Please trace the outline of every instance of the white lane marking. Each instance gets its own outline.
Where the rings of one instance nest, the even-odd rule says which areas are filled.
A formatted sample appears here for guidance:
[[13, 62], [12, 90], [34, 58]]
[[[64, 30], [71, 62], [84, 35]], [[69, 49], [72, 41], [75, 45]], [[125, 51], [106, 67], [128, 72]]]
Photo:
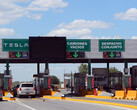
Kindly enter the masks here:
[[16, 101], [13, 101], [16, 103], [20, 105], [30, 109], [33, 110], [38, 110], [34, 108], [32, 108], [32, 107], [25, 104], [16, 99]]

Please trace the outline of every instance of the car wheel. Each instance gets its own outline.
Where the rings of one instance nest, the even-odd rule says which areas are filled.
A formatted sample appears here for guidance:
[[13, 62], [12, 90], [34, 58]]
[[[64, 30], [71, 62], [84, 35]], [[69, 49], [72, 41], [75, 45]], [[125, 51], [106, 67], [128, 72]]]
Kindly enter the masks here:
[[20, 98], [23, 96], [19, 95], [17, 96]]
[[2, 98], [0, 98], [0, 101], [2, 101]]
[[33, 95], [32, 94], [31, 98], [35, 98], [37, 96]]

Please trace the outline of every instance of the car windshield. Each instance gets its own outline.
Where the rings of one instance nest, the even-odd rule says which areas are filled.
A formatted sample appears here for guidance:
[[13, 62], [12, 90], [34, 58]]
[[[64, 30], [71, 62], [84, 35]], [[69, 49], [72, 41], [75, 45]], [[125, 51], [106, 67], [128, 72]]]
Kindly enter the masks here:
[[22, 87], [33, 87], [33, 84], [22, 84]]

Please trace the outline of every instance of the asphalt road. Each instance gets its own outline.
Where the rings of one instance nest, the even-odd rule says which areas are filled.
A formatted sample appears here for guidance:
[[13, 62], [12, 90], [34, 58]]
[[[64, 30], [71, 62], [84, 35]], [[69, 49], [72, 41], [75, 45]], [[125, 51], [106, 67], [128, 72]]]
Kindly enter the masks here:
[[134, 110], [132, 109], [119, 107], [107, 105], [97, 104], [88, 103], [80, 102], [74, 102], [63, 100], [55, 100], [49, 99], [37, 98], [33, 99], [29, 98], [17, 98], [16, 101], [1, 101], [0, 104], [0, 110]]

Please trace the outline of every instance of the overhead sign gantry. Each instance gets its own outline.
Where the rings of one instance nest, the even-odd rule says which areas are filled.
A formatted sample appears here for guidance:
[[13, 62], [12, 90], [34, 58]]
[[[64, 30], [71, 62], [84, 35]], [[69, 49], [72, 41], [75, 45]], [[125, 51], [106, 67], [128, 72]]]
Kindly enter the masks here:
[[137, 62], [137, 48], [136, 50], [137, 45], [137, 41], [135, 38], [134, 40], [128, 39], [89, 39], [67, 39], [64, 37], [33, 37], [28, 39], [0, 39], [0, 46], [3, 48], [0, 48], [0, 62], [2, 63], [6, 62], [17, 63], [46, 63], [44, 62], [53, 63], [85, 63], [89, 62], [89, 64], [92, 63], [102, 63], [119, 62], [123, 62], [125, 63], [125, 67], [128, 68], [127, 66], [127, 62]]

